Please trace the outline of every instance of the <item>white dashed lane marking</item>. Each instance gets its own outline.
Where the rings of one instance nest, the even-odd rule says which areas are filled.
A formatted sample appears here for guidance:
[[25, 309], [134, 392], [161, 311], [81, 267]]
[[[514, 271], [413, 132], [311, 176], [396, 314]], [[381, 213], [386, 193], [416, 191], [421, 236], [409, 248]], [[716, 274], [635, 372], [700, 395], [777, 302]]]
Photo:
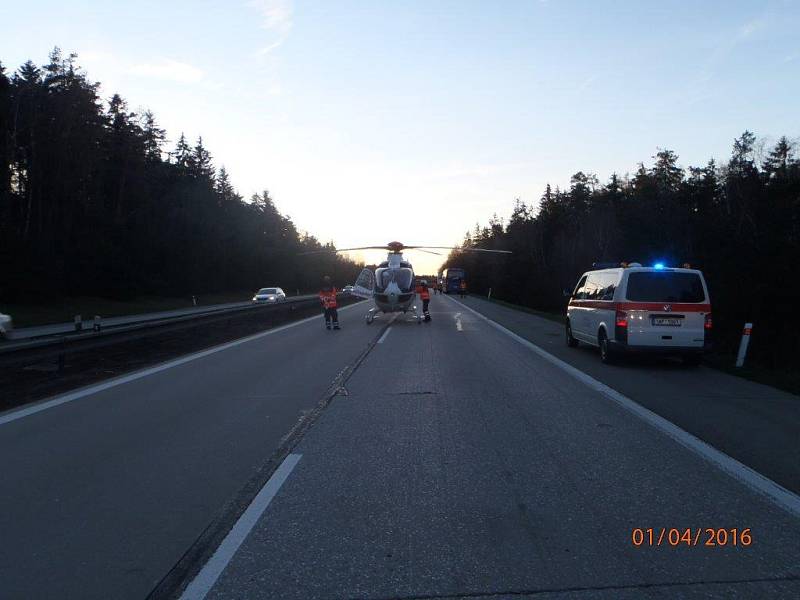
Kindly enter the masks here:
[[390, 325], [379, 339], [377, 343], [382, 344], [390, 332], [392, 328]]

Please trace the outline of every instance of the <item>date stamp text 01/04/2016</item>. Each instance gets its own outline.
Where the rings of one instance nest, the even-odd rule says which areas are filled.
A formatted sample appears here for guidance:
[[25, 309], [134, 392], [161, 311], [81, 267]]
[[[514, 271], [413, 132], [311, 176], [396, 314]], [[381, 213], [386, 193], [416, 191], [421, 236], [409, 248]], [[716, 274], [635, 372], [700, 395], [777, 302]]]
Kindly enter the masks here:
[[688, 546], [718, 547], [735, 546], [747, 547], [753, 544], [751, 528], [661, 528], [633, 528], [631, 535], [632, 544], [636, 547], [669, 546], [669, 547]]

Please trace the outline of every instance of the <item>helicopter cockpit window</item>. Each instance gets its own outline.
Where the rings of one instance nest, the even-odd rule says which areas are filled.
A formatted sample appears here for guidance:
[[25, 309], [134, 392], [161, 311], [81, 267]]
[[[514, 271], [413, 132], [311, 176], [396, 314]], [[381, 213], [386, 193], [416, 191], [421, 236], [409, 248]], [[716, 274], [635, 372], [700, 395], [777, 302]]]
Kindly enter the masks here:
[[386, 268], [380, 268], [375, 271], [376, 279], [376, 287], [378, 291], [384, 291], [393, 280], [402, 291], [408, 291], [411, 287], [413, 279], [413, 271], [409, 268], [392, 269]]
[[410, 289], [412, 284], [413, 278], [413, 271], [409, 268], [402, 268], [396, 271], [396, 281], [401, 290], [406, 291]]
[[379, 291], [384, 291], [386, 284], [391, 279], [387, 276], [388, 268], [380, 268], [375, 270], [376, 290]]

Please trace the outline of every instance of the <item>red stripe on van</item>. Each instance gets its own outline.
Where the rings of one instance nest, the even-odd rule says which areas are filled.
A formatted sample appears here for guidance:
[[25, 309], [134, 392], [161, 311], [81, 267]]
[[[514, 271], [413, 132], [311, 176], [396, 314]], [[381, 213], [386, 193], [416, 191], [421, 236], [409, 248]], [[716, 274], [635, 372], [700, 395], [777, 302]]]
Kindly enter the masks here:
[[611, 310], [615, 310], [622, 303], [618, 303], [611, 301], [580, 300], [570, 300], [569, 305], [574, 306], [590, 308], [594, 308]]
[[[711, 312], [711, 305], [707, 303], [667, 303], [669, 302], [660, 303], [625, 302], [617, 303], [618, 310], [638, 310], [658, 312]], [[664, 308], [667, 306], [671, 307], [668, 309]]]
[[[628, 311], [635, 310], [639, 310], [655, 312], [711, 312], [711, 305], [707, 303], [671, 303], [633, 302], [622, 302], [587, 300], [571, 300], [568, 305], [580, 307], [613, 310], [623, 310]], [[664, 308], [669, 305], [669, 309]]]

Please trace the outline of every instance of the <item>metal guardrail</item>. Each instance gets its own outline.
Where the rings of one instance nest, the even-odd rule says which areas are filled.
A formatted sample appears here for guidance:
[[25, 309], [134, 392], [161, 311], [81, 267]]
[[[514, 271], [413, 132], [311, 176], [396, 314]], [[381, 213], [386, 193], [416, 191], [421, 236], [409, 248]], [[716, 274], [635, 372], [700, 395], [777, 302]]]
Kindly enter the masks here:
[[[73, 343], [99, 339], [148, 329], [152, 329], [194, 320], [206, 320], [212, 317], [224, 317], [231, 316], [236, 314], [289, 307], [319, 302], [317, 295], [305, 295], [287, 299], [283, 302], [272, 304], [263, 303], [221, 308], [210, 305], [207, 310], [193, 311], [191, 313], [166, 317], [155, 317], [143, 315], [141, 319], [135, 319], [136, 315], [131, 316], [132, 320], [119, 324], [103, 326], [99, 331], [92, 329], [86, 329], [79, 331], [62, 332], [23, 340], [10, 340], [0, 344], [0, 355], [26, 350], [30, 350], [55, 346], [64, 346]], [[348, 297], [345, 293], [339, 297]]]

